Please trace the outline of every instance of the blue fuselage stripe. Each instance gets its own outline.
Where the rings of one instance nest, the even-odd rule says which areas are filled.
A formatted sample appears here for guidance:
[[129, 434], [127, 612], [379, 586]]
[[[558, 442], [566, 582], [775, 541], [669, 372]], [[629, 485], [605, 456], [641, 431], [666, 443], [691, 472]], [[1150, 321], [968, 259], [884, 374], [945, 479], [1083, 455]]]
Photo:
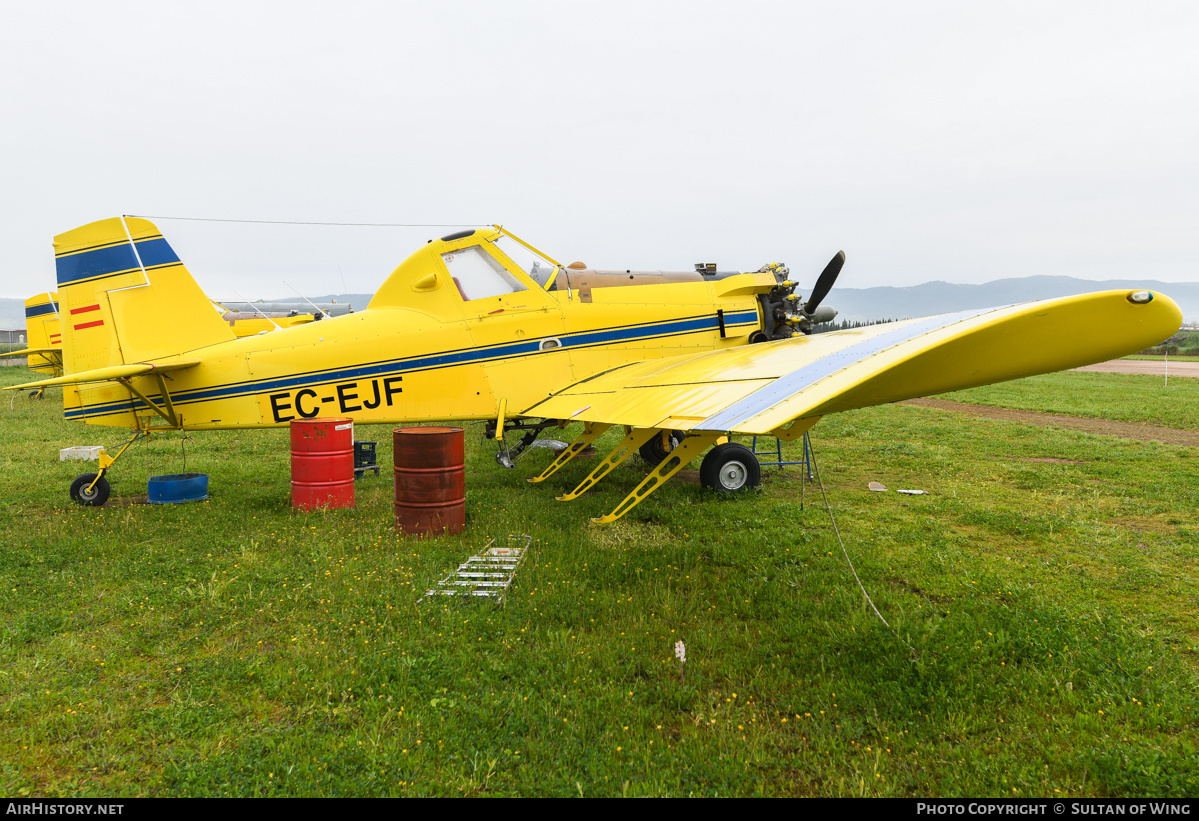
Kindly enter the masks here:
[[[208, 400], [223, 399], [250, 394], [257, 394], [400, 373], [407, 373], [539, 353], [540, 338], [488, 348], [459, 350], [406, 359], [398, 359], [317, 373], [311, 373], [257, 382], [240, 383], [172, 393], [171, 400], [175, 406]], [[715, 314], [688, 319], [586, 332], [559, 337], [563, 347], [541, 353], [551, 353], [566, 349], [715, 330], [719, 327]], [[143, 405], [138, 401], [118, 401], [65, 411], [64, 416], [70, 419], [130, 411]], [[725, 315], [726, 327], [748, 324], [758, 325], [757, 311], [743, 311]], [[150, 396], [153, 401], [160, 401], [162, 396]]]
[[984, 309], [933, 317], [880, 334], [823, 357], [773, 381], [697, 425], [696, 430], [730, 431], [780, 402], [797, 394], [819, 381], [845, 368], [893, 346], [946, 326], [996, 309]]
[[[127, 243], [89, 250], [55, 259], [57, 280], [60, 287], [81, 281], [141, 269], [131, 244]], [[141, 258], [141, 265], [148, 269], [180, 262], [179, 258], [164, 238], [159, 237], [137, 241], [137, 251]]]

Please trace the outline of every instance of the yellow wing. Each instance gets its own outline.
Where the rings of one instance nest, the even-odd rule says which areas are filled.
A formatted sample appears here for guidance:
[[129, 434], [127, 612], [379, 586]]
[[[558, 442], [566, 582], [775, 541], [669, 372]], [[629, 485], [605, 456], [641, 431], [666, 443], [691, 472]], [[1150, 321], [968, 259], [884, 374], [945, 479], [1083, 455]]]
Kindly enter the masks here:
[[1071, 368], [1134, 353], [1173, 334], [1181, 324], [1181, 311], [1171, 299], [1157, 293], [1116, 290], [892, 323], [624, 366], [575, 384], [526, 410], [522, 415], [681, 431], [787, 435], [787, 424], [832, 413]]

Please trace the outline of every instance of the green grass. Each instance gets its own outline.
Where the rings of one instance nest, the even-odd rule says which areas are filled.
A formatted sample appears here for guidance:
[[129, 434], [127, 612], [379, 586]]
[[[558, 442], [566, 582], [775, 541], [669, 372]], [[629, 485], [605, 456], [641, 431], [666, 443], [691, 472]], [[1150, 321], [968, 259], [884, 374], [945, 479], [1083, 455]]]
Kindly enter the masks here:
[[[169, 434], [135, 447], [114, 470], [114, 501], [100, 510], [74, 507], [65, 494], [80, 466], [56, 462], [59, 446], [119, 442], [120, 432], [65, 423], [54, 393], [44, 402], [17, 396], [0, 427], [0, 776], [0, 792], [10, 795], [587, 795], [1186, 796], [1199, 792], [1199, 598], [1195, 598], [1199, 531], [1199, 462], [1193, 449], [976, 419], [902, 404], [829, 417], [813, 432], [836, 519], [862, 580], [896, 633], [885, 628], [863, 602], [812, 485], [803, 490], [798, 470], [768, 471], [761, 491], [723, 498], [677, 478], [613, 526], [594, 525], [642, 475], [641, 466], [626, 462], [592, 492], [567, 505], [553, 500], [596, 463], [573, 464], [539, 487], [522, 481], [547, 463], [549, 452], [537, 450], [514, 470], [497, 468], [477, 426], [467, 427], [467, 532], [423, 541], [393, 533], [390, 478], [362, 480], [356, 510], [303, 514], [289, 510], [287, 431], [195, 433], [187, 443], [187, 469], [211, 475], [211, 500], [174, 508], [130, 504], [152, 475], [183, 471], [180, 438]], [[493, 536], [528, 532], [534, 545], [505, 606], [441, 601], [417, 605], [420, 594]], [[1124, 384], [1107, 375], [1069, 374], [1057, 394]], [[381, 465], [391, 462], [390, 430], [359, 426], [357, 436], [378, 439]], [[865, 490], [870, 480], [931, 491], [919, 498]], [[682, 677], [672, 647], [681, 638], [688, 657]], [[0, 373], [8, 385], [30, 377], [16, 367]], [[1110, 404], [1123, 407], [1124, 391], [1107, 392]]]
[[[1126, 356], [1121, 358], [1126, 360], [1153, 361], [1162, 361], [1165, 357], [1162, 355], [1150, 355], [1137, 354]], [[1186, 362], [1193, 361], [1199, 361], [1199, 356], [1185, 355], [1170, 355], [1168, 358], [1169, 361], [1182, 361]]]
[[1178, 377], [1166, 385], [1161, 377], [1147, 375], [1107, 374], [1084, 372], [1062, 372], [945, 394], [941, 398], [958, 401], [1018, 409], [1114, 420], [1157, 424], [1186, 429], [1199, 429], [1199, 379]]

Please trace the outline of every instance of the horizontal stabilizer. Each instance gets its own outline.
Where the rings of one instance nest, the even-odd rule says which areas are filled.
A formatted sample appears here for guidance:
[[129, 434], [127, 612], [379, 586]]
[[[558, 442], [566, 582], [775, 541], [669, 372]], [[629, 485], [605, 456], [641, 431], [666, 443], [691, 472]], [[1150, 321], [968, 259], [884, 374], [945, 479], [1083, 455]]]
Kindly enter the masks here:
[[198, 359], [179, 359], [158, 363], [142, 363], [113, 366], [85, 371], [60, 377], [5, 387], [4, 390], [13, 390], [64, 385], [72, 385], [120, 380], [136, 376], [177, 371], [197, 366], [202, 361]]
[[62, 350], [60, 347], [50, 347], [46, 348], [33, 348], [5, 353], [0, 356], [3, 358], [12, 358], [51, 354], [61, 354]]

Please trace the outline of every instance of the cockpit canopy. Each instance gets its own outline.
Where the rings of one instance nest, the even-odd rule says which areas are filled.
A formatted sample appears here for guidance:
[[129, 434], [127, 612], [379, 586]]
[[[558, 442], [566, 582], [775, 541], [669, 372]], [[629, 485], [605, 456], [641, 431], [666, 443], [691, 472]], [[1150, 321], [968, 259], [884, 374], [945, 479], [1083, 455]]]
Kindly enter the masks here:
[[[372, 300], [369, 307], [408, 307], [438, 312], [435, 306], [444, 299], [446, 291], [467, 303], [528, 291], [552, 290], [561, 267], [554, 261], [535, 251], [499, 229], [458, 232], [430, 242], [394, 270]], [[440, 288], [446, 280], [453, 283], [454, 289]]]

